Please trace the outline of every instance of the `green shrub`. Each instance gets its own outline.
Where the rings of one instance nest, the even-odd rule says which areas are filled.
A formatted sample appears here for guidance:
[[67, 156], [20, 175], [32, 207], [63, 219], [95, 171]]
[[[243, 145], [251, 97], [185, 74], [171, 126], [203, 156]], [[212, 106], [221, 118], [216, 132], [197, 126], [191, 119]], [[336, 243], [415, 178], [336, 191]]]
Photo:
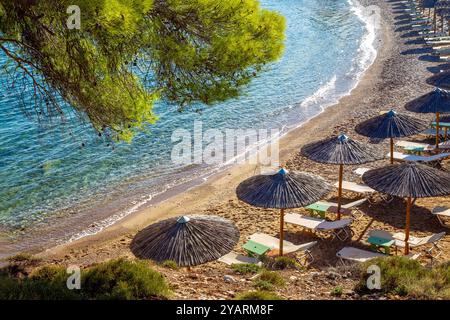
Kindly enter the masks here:
[[258, 278], [259, 280], [266, 281], [270, 283], [275, 286], [279, 286], [280, 287], [285, 285], [285, 281], [284, 280], [280, 274], [274, 271], [271, 271], [265, 270], [261, 272]]
[[137, 299], [166, 298], [169, 293], [168, 285], [162, 275], [149, 268], [145, 261], [128, 261], [120, 259], [96, 265], [81, 272], [81, 290], [68, 290], [67, 285], [67, 280], [70, 275], [66, 272], [66, 268], [61, 266], [45, 266], [36, 270], [29, 276], [22, 279], [15, 277], [9, 273], [7, 268], [0, 271], [0, 299], [52, 300], [97, 299]]
[[259, 275], [258, 277], [254, 279], [254, 286], [259, 289], [262, 290], [268, 291], [273, 290], [274, 287], [281, 287], [285, 285], [285, 282], [283, 278], [277, 272], [273, 271], [263, 270]]
[[7, 272], [3, 270], [4, 271], [0, 271], [0, 300], [8, 300], [17, 299], [17, 296], [18, 298], [20, 292], [19, 283], [17, 279], [11, 277]]
[[28, 253], [19, 253], [19, 254], [7, 258], [6, 260], [10, 263], [26, 263], [33, 264], [40, 261], [42, 259], [37, 258], [32, 255]]
[[380, 268], [381, 274], [381, 292], [398, 294], [404, 296], [408, 294], [408, 290], [409, 284], [417, 280], [425, 275], [426, 269], [420, 265], [418, 261], [413, 260], [402, 257], [390, 257], [388, 258], [380, 258], [374, 259], [362, 265], [360, 281], [356, 288], [356, 291], [362, 294], [370, 292], [367, 286], [367, 280], [370, 275], [367, 272], [367, 268], [371, 265], [376, 265]]
[[27, 276], [30, 271], [38, 265], [41, 259], [36, 258], [30, 254], [26, 253], [21, 253], [14, 256], [9, 257], [3, 260], [9, 263], [4, 269], [8, 273], [14, 277], [18, 277]]
[[295, 259], [289, 257], [283, 256], [279, 256], [281, 257], [276, 257], [271, 267], [276, 270], [292, 269], [296, 269], [300, 267], [300, 266], [296, 261]]
[[231, 267], [232, 270], [237, 273], [242, 274], [255, 274], [261, 271], [262, 268], [259, 266], [255, 264], [232, 264]]
[[48, 265], [35, 270], [30, 276], [22, 281], [20, 286], [21, 292], [19, 299], [36, 300], [67, 300], [80, 299], [79, 291], [75, 290], [69, 290], [67, 287], [67, 280], [70, 275], [66, 272], [66, 268], [60, 266]]
[[282, 300], [282, 298], [273, 292], [263, 291], [257, 290], [259, 291], [253, 291], [245, 292], [240, 294], [235, 297], [235, 300]]
[[158, 298], [163, 298], [167, 296], [169, 292], [168, 286], [163, 276], [159, 273], [149, 268], [145, 261], [128, 261], [123, 259], [119, 259], [97, 265], [86, 270], [82, 275], [82, 292], [85, 297], [91, 299], [121, 299], [126, 300]]
[[338, 287], [335, 287], [331, 290], [330, 294], [332, 295], [330, 296], [341, 297], [343, 293], [343, 288], [339, 286], [336, 286]]
[[264, 280], [256, 279], [254, 282], [254, 287], [258, 289], [259, 290], [267, 291], [271, 291], [274, 289], [274, 285], [269, 282]]
[[366, 286], [367, 276], [367, 267], [371, 265], [376, 265], [380, 267], [381, 273], [381, 292], [387, 294], [393, 294], [405, 297], [425, 299], [435, 299], [439, 298], [446, 299], [450, 299], [450, 263], [443, 264], [430, 269], [421, 266], [419, 262], [407, 259], [403, 257], [388, 257], [390, 258], [375, 259], [362, 265], [361, 272], [361, 278], [355, 290], [361, 294], [370, 292]]
[[161, 265], [162, 267], [173, 270], [178, 270], [179, 268], [178, 264], [175, 261], [171, 260], [166, 260], [161, 263]]

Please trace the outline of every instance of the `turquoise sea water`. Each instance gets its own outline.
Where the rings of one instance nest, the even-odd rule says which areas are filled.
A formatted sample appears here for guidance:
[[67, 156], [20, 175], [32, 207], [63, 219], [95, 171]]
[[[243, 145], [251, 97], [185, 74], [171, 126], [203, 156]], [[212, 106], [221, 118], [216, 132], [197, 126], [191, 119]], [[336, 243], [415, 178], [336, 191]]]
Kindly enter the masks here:
[[[172, 147], [171, 136], [175, 129], [184, 128], [192, 132], [194, 120], [202, 121], [204, 129], [213, 128], [289, 128], [300, 124], [322, 111], [324, 107], [333, 104], [355, 86], [359, 78], [374, 58], [375, 53], [371, 43], [371, 26], [362, 21], [354, 2], [345, 0], [262, 0], [263, 7], [278, 11], [286, 17], [288, 26], [285, 54], [281, 60], [269, 66], [267, 71], [255, 79], [241, 98], [204, 109], [202, 113], [191, 112], [179, 113], [175, 107], [159, 102], [155, 110], [161, 120], [150, 128], [150, 134], [139, 134], [131, 144], [121, 143], [112, 147], [98, 138], [88, 124], [82, 124], [74, 120], [64, 125], [57, 123], [42, 126], [25, 116], [19, 107], [20, 97], [16, 90], [8, 90], [8, 76], [0, 73], [0, 229], [4, 236], [0, 244], [0, 255], [26, 248], [45, 246], [96, 232], [142, 206], [154, 196], [190, 178], [200, 176], [213, 169], [208, 167], [178, 166], [171, 163], [170, 156]], [[0, 61], [5, 62], [5, 56], [0, 55]], [[25, 97], [31, 92], [23, 92]]]

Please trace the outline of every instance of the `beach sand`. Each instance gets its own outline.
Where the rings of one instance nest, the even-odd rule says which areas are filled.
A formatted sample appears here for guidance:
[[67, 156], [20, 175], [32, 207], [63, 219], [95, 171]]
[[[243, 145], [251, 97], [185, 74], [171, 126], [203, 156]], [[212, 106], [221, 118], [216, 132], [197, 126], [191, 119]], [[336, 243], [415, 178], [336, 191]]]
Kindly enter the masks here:
[[[355, 89], [338, 104], [329, 108], [307, 123], [284, 136], [280, 142], [280, 162], [289, 169], [319, 174], [333, 184], [337, 179], [337, 167], [317, 164], [298, 155], [299, 150], [305, 143], [343, 133], [362, 141], [368, 141], [354, 132], [355, 124], [376, 115], [382, 110], [394, 109], [404, 112], [403, 106], [406, 102], [432, 89], [424, 83], [439, 64], [428, 59], [425, 51], [408, 30], [398, 10], [399, 2], [380, 0], [365, 0], [360, 2], [365, 5], [374, 4], [380, 6], [383, 17], [378, 42], [378, 57]], [[128, 246], [137, 232], [153, 222], [169, 217], [187, 214], [214, 214], [232, 220], [241, 232], [241, 238], [237, 251], [249, 235], [255, 232], [264, 232], [277, 236], [279, 227], [279, 211], [253, 208], [237, 200], [235, 193], [236, 186], [245, 179], [255, 174], [255, 166], [238, 165], [216, 175], [203, 184], [131, 215], [96, 235], [86, 237], [72, 243], [59, 246], [38, 254], [45, 263], [86, 266], [118, 257], [134, 257]], [[324, 239], [292, 227], [287, 228], [286, 239], [295, 242], [320, 241], [313, 251], [316, 260], [307, 271], [281, 271], [288, 284], [277, 292], [287, 299], [317, 299], [330, 298], [330, 290], [337, 285], [342, 286], [347, 294], [346, 298], [358, 298], [351, 290], [356, 280], [341, 270], [336, 274], [332, 271], [337, 261], [335, 253], [347, 244], [364, 248], [365, 231], [376, 228], [392, 231], [402, 231], [405, 224], [405, 207], [403, 201], [397, 199], [388, 205], [379, 198], [376, 204], [367, 204], [361, 207], [365, 215], [353, 223], [354, 238], [345, 242]], [[218, 262], [214, 262], [193, 268], [191, 272], [168, 270], [158, 266], [153, 266], [168, 278], [174, 292], [174, 299], [229, 299], [238, 293], [252, 289], [252, 282], [245, 276], [234, 275], [228, 267]], [[436, 205], [450, 205], [450, 198], [418, 199], [412, 213], [412, 235], [421, 236], [446, 230], [429, 211]], [[448, 260], [450, 253], [450, 235], [441, 242], [445, 253], [438, 261]], [[345, 167], [345, 179], [355, 181], [358, 177], [351, 172], [356, 168]], [[223, 282], [224, 274], [233, 274], [236, 282]], [[388, 145], [386, 141], [377, 145], [388, 153]], [[385, 165], [388, 161], [381, 161], [369, 165], [373, 167]], [[344, 193], [349, 202], [358, 195]], [[414, 115], [431, 121], [432, 116]], [[306, 213], [302, 208], [293, 212]], [[328, 199], [336, 197], [334, 192]]]

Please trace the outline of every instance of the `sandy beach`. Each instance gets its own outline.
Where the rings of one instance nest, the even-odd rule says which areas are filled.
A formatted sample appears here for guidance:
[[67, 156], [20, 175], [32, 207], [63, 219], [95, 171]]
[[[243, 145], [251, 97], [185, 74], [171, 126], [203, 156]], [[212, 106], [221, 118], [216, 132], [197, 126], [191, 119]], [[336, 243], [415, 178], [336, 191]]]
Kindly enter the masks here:
[[[399, 1], [365, 0], [360, 2], [364, 5], [378, 5], [381, 9], [382, 21], [377, 40], [378, 55], [376, 60], [350, 95], [341, 99], [340, 103], [328, 108], [315, 118], [284, 136], [280, 142], [280, 154], [281, 164], [291, 170], [298, 170], [320, 175], [333, 184], [337, 181], [337, 167], [316, 164], [299, 155], [300, 148], [307, 143], [341, 133], [362, 141], [371, 142], [355, 133], [354, 128], [356, 124], [377, 114], [381, 111], [391, 109], [406, 112], [403, 108], [405, 103], [433, 89], [425, 83], [425, 79], [438, 69], [439, 63], [430, 60], [422, 46], [405, 26], [406, 22], [400, 19]], [[152, 223], [165, 218], [187, 214], [213, 214], [232, 220], [239, 228], [241, 236], [237, 251], [248, 236], [255, 232], [263, 232], [277, 236], [279, 212], [254, 208], [237, 200], [235, 193], [236, 186], [245, 179], [255, 174], [255, 165], [237, 165], [212, 177], [205, 183], [133, 214], [95, 235], [83, 238], [74, 242], [52, 248], [37, 255], [47, 263], [86, 266], [118, 257], [134, 257], [129, 248], [130, 243], [137, 232]], [[287, 228], [286, 239], [295, 243], [319, 240], [318, 245], [312, 250], [316, 260], [306, 271], [281, 271], [289, 285], [276, 291], [283, 297], [289, 299], [315, 299], [330, 298], [329, 292], [337, 283], [349, 292], [347, 298], [355, 298], [351, 290], [355, 280], [348, 274], [329, 276], [337, 261], [335, 255], [338, 250], [347, 245], [364, 248], [364, 240], [367, 230], [376, 228], [400, 232], [404, 227], [404, 202], [398, 199], [388, 204], [379, 199], [373, 204], [366, 203], [361, 208], [365, 215], [352, 224], [353, 238], [345, 242], [336, 240], [324, 239], [292, 227]], [[238, 281], [229, 283], [223, 281], [223, 275], [232, 273], [228, 267], [218, 262], [214, 262], [193, 268], [191, 272], [174, 271], [155, 266], [171, 282], [175, 299], [230, 299], [237, 293], [252, 289], [252, 282], [244, 276], [234, 276]], [[446, 230], [429, 211], [436, 205], [450, 206], [450, 198], [419, 199], [412, 210], [412, 234], [417, 237]], [[450, 258], [450, 236], [446, 236], [442, 243], [445, 254], [438, 258], [443, 261]], [[345, 168], [345, 180], [357, 181], [358, 177], [353, 173], [354, 167]], [[357, 198], [357, 194], [345, 193], [348, 202]], [[379, 148], [388, 151], [388, 145], [386, 141], [377, 144]], [[388, 161], [380, 161], [369, 165], [375, 167], [385, 165]], [[412, 114], [431, 121], [432, 116]], [[327, 199], [333, 199], [337, 195], [334, 191]], [[304, 209], [292, 210], [305, 213]], [[422, 137], [412, 137], [418, 141]]]

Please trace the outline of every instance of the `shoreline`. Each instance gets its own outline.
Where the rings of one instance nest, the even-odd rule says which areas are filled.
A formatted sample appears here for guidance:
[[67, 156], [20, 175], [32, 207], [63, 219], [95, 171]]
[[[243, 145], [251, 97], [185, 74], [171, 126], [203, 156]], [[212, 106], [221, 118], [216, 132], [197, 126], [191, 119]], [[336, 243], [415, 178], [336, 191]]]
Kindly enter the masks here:
[[[51, 247], [37, 254], [39, 257], [47, 258], [85, 247], [91, 247], [113, 241], [120, 237], [133, 235], [143, 228], [159, 220], [179, 215], [198, 213], [207, 209], [209, 203], [213, 203], [222, 200], [222, 196], [215, 193], [209, 194], [208, 190], [222, 190], [224, 198], [233, 198], [235, 188], [239, 182], [254, 174], [255, 165], [244, 165], [234, 164], [227, 168], [219, 171], [209, 176], [207, 181], [202, 182], [200, 177], [177, 186], [172, 189], [153, 197], [147, 204], [94, 234], [84, 236], [75, 240]], [[390, 39], [386, 30], [389, 26], [383, 21], [377, 33], [374, 45], [377, 52], [375, 59], [368, 69], [362, 73], [356, 85], [348, 94], [338, 98], [338, 103], [327, 106], [315, 116], [296, 126], [285, 133], [279, 138], [280, 152], [280, 165], [284, 165], [292, 155], [304, 144], [311, 141], [308, 137], [297, 137], [307, 133], [324, 130], [334, 123], [338, 123], [343, 112], [352, 110], [348, 101], [359, 99], [364, 96], [364, 92], [376, 82], [381, 71], [383, 58], [389, 50]], [[187, 183], [188, 187], [183, 188]], [[225, 191], [223, 186], [227, 186]]]
[[[130, 206], [125, 207], [121, 210], [115, 211], [108, 216], [105, 215], [107, 210], [101, 209], [102, 214], [90, 224], [84, 226], [69, 236], [62, 236], [56, 243], [37, 245], [28, 249], [20, 249], [20, 251], [33, 252], [45, 251], [57, 247], [62, 247], [81, 240], [87, 237], [92, 237], [112, 227], [128, 217], [137, 214], [165, 201], [169, 201], [181, 193], [185, 193], [215, 179], [223, 172], [228, 172], [233, 166], [240, 166], [232, 162], [231, 164], [225, 164], [219, 167], [211, 167], [209, 173], [203, 173], [199, 175], [181, 182], [178, 182], [160, 192], [148, 194], [145, 200], [132, 201]], [[287, 135], [308, 123], [316, 120], [314, 119], [329, 108], [337, 104], [344, 98], [350, 95], [360, 83], [368, 70], [374, 62], [377, 56], [379, 43], [376, 41], [379, 37], [379, 33], [374, 26], [363, 20], [364, 16], [361, 10], [361, 6], [359, 1], [349, 1], [352, 13], [361, 21], [364, 31], [359, 48], [349, 69], [348, 74], [353, 76], [347, 92], [330, 92], [326, 89], [333, 80], [329, 80], [310, 96], [303, 101], [295, 104], [296, 108], [304, 108], [317, 107], [317, 114], [307, 120], [303, 120], [298, 123], [293, 123], [286, 125], [287, 130], [282, 130], [276, 138], [271, 137], [271, 140], [280, 140]], [[114, 208], [117, 203], [111, 200], [107, 206]], [[76, 227], [74, 219], [72, 224], [63, 226], [64, 228]], [[1, 256], [7, 257], [14, 254], [6, 251]], [[250, 152], [255, 152], [256, 146], [252, 146]], [[262, 146], [265, 148], [270, 141], [266, 141]], [[375, 41], [369, 41], [374, 37]], [[240, 158], [239, 154], [234, 158]], [[367, 41], [371, 42], [369, 47]], [[26, 241], [31, 241], [31, 237]]]
[[[8, 233], [4, 238], [0, 238], [0, 244], [6, 241], [4, 251], [0, 253], [0, 258], [6, 257], [22, 251], [31, 252], [36, 252], [57, 246], [66, 245], [101, 232], [124, 219], [128, 216], [133, 215], [161, 202], [166, 201], [181, 193], [187, 192], [211, 179], [215, 179], [220, 172], [229, 170], [231, 165], [226, 164], [220, 167], [207, 168], [208, 173], [194, 174], [188, 169], [185, 174], [186, 179], [167, 179], [167, 185], [157, 190], [151, 189], [150, 193], [143, 189], [142, 196], [134, 198], [125, 192], [122, 200], [119, 193], [110, 193], [104, 203], [98, 204], [95, 199], [82, 200], [83, 207], [73, 209], [68, 207], [61, 210], [61, 220], [58, 211], [54, 216], [50, 216], [40, 222], [44, 231], [39, 231], [39, 227], [33, 229], [34, 226], [24, 226], [10, 244], [8, 244]], [[363, 34], [358, 50], [354, 55], [352, 62], [345, 66], [347, 74], [338, 76], [338, 83], [349, 81], [339, 90], [335, 89], [336, 76], [321, 86], [304, 100], [293, 104], [294, 109], [314, 110], [309, 115], [316, 113], [313, 117], [306, 120], [302, 118], [285, 125], [280, 133], [283, 136], [315, 119], [320, 114], [326, 109], [335, 104], [352, 92], [359, 83], [373, 61], [373, 51], [377, 49], [367, 45], [375, 29], [371, 27], [371, 23], [362, 21], [365, 14], [361, 12], [360, 2], [353, 0], [349, 0], [352, 14], [362, 23]], [[22, 233], [27, 235], [22, 237]]]

